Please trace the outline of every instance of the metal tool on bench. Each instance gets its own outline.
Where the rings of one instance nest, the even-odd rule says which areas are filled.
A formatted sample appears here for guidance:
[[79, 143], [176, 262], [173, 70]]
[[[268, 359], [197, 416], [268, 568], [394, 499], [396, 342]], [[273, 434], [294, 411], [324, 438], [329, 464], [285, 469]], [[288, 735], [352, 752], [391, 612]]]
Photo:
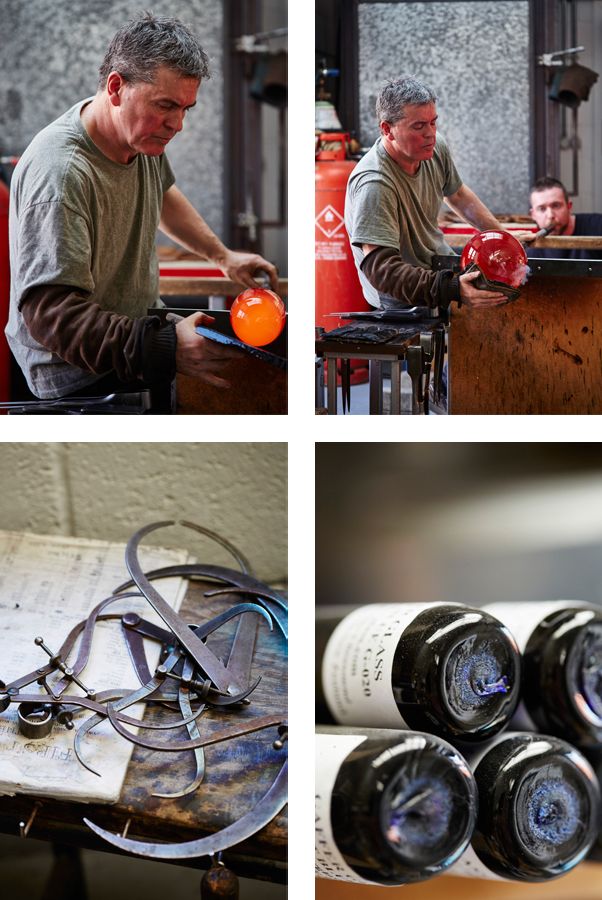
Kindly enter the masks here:
[[412, 345], [406, 349], [406, 359], [407, 371], [410, 377], [412, 385], [412, 414], [416, 415], [424, 413], [424, 355], [422, 346], [418, 345]]
[[443, 381], [445, 350], [445, 328], [441, 325], [436, 328], [433, 333], [434, 337], [433, 377], [433, 398], [436, 403], [441, 403], [443, 396]]
[[423, 398], [424, 414], [429, 415], [429, 400], [430, 378], [433, 358], [434, 354], [435, 338], [433, 332], [421, 333], [420, 338], [420, 343], [423, 353], [423, 371], [424, 375], [423, 384]]
[[351, 389], [351, 360], [347, 358], [341, 358], [339, 362], [341, 381], [342, 409], [344, 415], [348, 410], [350, 413]]
[[283, 370], [287, 370], [288, 362], [285, 358], [278, 355], [251, 345], [244, 343], [237, 338], [222, 333], [204, 326], [196, 326], [196, 333], [203, 337], [218, 343], [238, 349], [253, 357]]
[[[262, 680], [251, 676], [258, 616], [277, 623], [280, 631], [286, 636], [286, 603], [279, 593], [250, 575], [248, 561], [227, 541], [209, 530], [189, 522], [180, 523], [214, 539], [234, 555], [243, 572], [204, 564], [166, 568], [144, 574], [137, 556], [138, 544], [146, 534], [172, 522], [159, 522], [139, 529], [128, 542], [126, 553], [127, 566], [140, 591], [116, 593], [99, 603], [83, 621], [74, 626], [56, 653], [38, 636], [36, 643], [49, 657], [47, 664], [7, 684], [0, 682], [0, 713], [18, 703], [21, 732], [29, 739], [48, 738], [55, 723], [74, 729], [73, 717], [85, 709], [93, 715], [80, 725], [74, 738], [77, 759], [92, 772], [82, 755], [82, 739], [100, 721], [107, 721], [120, 736], [147, 749], [173, 753], [188, 750], [195, 754], [196, 772], [181, 791], [156, 796], [183, 797], [198, 789], [204, 777], [203, 747], [260, 731], [273, 730], [271, 746], [285, 757], [271, 787], [247, 813], [215, 834], [184, 843], [156, 843], [113, 834], [85, 817], [84, 822], [105, 841], [134, 854], [165, 859], [184, 859], [217, 853], [245, 839], [267, 824], [286, 805], [286, 719], [281, 715], [252, 716], [245, 712], [249, 697]], [[189, 577], [199, 576], [225, 582], [227, 586], [205, 594], [237, 593], [257, 598], [257, 602], [241, 602], [197, 625], [190, 626], [164, 600], [149, 580], [175, 574], [176, 568]], [[80, 677], [88, 662], [96, 623], [118, 618], [140, 684], [140, 688], [98, 690], [86, 686]], [[133, 612], [107, 612], [107, 607], [131, 597], [145, 597], [168, 626], [163, 629]], [[238, 618], [238, 625], [225, 665], [203, 641], [233, 618]], [[178, 709], [181, 716], [174, 721], [150, 722], [129, 717], [124, 710], [140, 701], [160, 708]], [[202, 734], [197, 724], [202, 713], [211, 706], [238, 710], [225, 726], [208, 734]], [[159, 641], [166, 648], [164, 658], [153, 674], [149, 669], [143, 638]], [[138, 729], [168, 732], [186, 726], [188, 739], [156, 741], [139, 734]], [[35, 682], [41, 687], [40, 693], [24, 693], [23, 688]], [[84, 692], [84, 697], [66, 692], [73, 683]], [[67, 662], [79, 639], [75, 662]], [[49, 676], [59, 674], [59, 680], [50, 685]]]
[[135, 393], [130, 392], [121, 394], [116, 392], [101, 396], [94, 396], [21, 401], [10, 401], [0, 402], [0, 410], [7, 410], [9, 415], [55, 415], [59, 414], [68, 415], [101, 414], [144, 414], [151, 408], [150, 390], [143, 390]]
[[538, 239], [544, 237], [548, 236], [554, 229], [555, 225], [552, 224], [544, 228], [539, 229], [533, 236], [533, 241]]
[[349, 319], [370, 322], [378, 322], [382, 321], [394, 323], [410, 323], [432, 318], [434, 313], [431, 308], [419, 306], [414, 307], [381, 309], [376, 309], [368, 311], [328, 313], [326, 316], [340, 319]]
[[341, 326], [329, 332], [325, 335], [325, 340], [341, 343], [346, 343], [363, 342], [373, 344], [381, 344], [396, 340], [400, 335], [400, 328], [390, 324], [358, 323]]

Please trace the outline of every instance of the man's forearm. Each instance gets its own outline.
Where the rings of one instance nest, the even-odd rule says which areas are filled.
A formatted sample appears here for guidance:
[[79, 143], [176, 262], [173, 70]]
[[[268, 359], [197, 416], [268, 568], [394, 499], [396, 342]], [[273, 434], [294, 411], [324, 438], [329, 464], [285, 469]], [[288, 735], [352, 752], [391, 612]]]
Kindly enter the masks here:
[[229, 251], [210, 228], [201, 216], [177, 187], [173, 186], [164, 194], [161, 218], [159, 226], [162, 232], [185, 248], [201, 257], [212, 260], [222, 265]]
[[447, 309], [453, 300], [460, 301], [458, 277], [450, 270], [434, 272], [404, 262], [398, 250], [388, 247], [380, 247], [372, 245], [363, 245], [365, 255], [361, 265], [362, 272], [376, 290], [400, 302], [400, 306], [424, 305], [432, 308], [440, 306]]
[[98, 304], [68, 285], [42, 285], [31, 289], [25, 294], [20, 306], [24, 321], [31, 335], [41, 346], [54, 353], [66, 362], [91, 373], [102, 375], [112, 371], [124, 382], [142, 379], [149, 382], [172, 379], [175, 369], [176, 337], [173, 323], [161, 328], [157, 317], [132, 318], [102, 309]]
[[490, 230], [504, 230], [496, 218], [471, 189], [463, 185], [456, 193], [445, 198], [449, 206], [463, 219], [468, 223], [481, 231]]

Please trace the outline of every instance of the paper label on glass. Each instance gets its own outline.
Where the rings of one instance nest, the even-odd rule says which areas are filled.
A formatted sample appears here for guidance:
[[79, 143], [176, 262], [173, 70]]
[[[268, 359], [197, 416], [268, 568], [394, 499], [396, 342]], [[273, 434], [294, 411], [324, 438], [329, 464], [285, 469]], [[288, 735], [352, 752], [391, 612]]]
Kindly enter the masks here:
[[458, 861], [448, 869], [446, 874], [455, 876], [470, 877], [491, 880], [505, 881], [509, 880], [501, 877], [489, 870], [481, 861], [472, 846], [470, 844]]
[[348, 866], [336, 845], [333, 835], [330, 812], [332, 792], [341, 764], [350, 753], [366, 739], [366, 735], [347, 735], [315, 734], [316, 772], [315, 809], [315, 871], [317, 877], [366, 884], [374, 883], [361, 878]]
[[405, 604], [372, 604], [354, 610], [337, 625], [328, 642], [323, 660], [322, 677], [324, 692], [331, 713], [338, 723], [368, 727], [407, 727], [394, 699], [391, 682], [394, 654], [405, 629], [419, 614], [435, 606], [456, 604], [431, 603]]
[[591, 605], [581, 601], [559, 600], [557, 601], [530, 601], [502, 602], [485, 605], [484, 610], [501, 621], [513, 635], [521, 652], [525, 650], [528, 640], [539, 623], [549, 615], [559, 610], [574, 607], [592, 609]]

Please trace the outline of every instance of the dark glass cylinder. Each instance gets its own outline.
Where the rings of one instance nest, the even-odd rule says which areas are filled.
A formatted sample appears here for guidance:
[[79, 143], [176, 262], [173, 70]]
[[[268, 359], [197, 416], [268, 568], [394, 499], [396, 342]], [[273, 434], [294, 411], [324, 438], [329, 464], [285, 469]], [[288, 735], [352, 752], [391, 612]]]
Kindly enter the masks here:
[[477, 794], [474, 779], [466, 762], [459, 752], [448, 743], [430, 734], [379, 729], [327, 727], [316, 728], [316, 872], [318, 876], [383, 885], [398, 885], [425, 880], [447, 869], [467, 847], [475, 823]]
[[454, 874], [469, 874], [486, 877], [488, 872], [505, 879], [534, 882], [545, 881], [565, 874], [586, 856], [597, 836], [600, 813], [600, 787], [592, 769], [578, 749], [555, 737], [529, 733], [513, 733], [499, 737], [485, 752], [475, 751], [477, 762], [469, 760], [474, 772], [479, 794], [479, 808], [471, 848], [454, 869]]
[[[600, 784], [602, 785], [602, 749], [584, 750], [585, 755], [592, 766]], [[602, 819], [599, 823], [598, 832], [596, 838], [588, 856], [588, 858], [597, 862], [602, 862]]]
[[316, 715], [319, 722], [336, 721], [340, 724], [413, 729], [432, 732], [448, 740], [482, 741], [498, 733], [511, 718], [519, 699], [520, 657], [517, 645], [507, 628], [486, 612], [453, 604], [375, 604], [346, 613], [346, 608], [318, 607], [316, 614]]
[[[522, 700], [536, 730], [557, 735], [580, 747], [598, 747], [602, 745], [602, 613], [596, 609], [577, 605], [573, 606], [568, 602], [545, 614], [546, 604], [541, 603], [542, 617], [536, 622], [524, 645], [516, 634], [523, 653], [523, 671]], [[518, 629], [523, 609], [522, 604], [516, 603], [512, 612], [504, 620], [513, 631], [512, 619], [516, 617]], [[525, 609], [535, 607], [539, 604], [525, 604]]]

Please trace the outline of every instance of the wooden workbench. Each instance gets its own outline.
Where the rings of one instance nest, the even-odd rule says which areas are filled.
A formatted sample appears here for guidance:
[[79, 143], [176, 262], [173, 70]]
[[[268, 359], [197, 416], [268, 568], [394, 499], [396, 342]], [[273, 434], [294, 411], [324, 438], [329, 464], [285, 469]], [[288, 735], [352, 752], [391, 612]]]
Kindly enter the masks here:
[[[189, 296], [236, 296], [244, 290], [242, 286], [225, 277], [216, 276], [192, 275], [181, 277], [172, 275], [166, 276], [161, 275], [159, 291], [162, 297], [189, 295]], [[286, 297], [288, 293], [288, 279], [279, 279], [277, 293], [282, 297]]]
[[[117, 852], [88, 829], [82, 820], [84, 815], [99, 825], [115, 832], [121, 832], [131, 818], [128, 836], [151, 840], [190, 841], [221, 829], [248, 811], [266, 792], [281, 767], [283, 756], [270, 745], [277, 735], [264, 731], [206, 748], [206, 779], [192, 795], [174, 800], [151, 797], [152, 791], [179, 791], [195, 773], [192, 753], [158, 753], [135, 747], [119, 802], [114, 805], [77, 803], [44, 798], [31, 826], [30, 837], [99, 850]], [[251, 704], [235, 714], [237, 718], [286, 713], [286, 644], [279, 632], [270, 633], [263, 620], [259, 626], [253, 672], [262, 675], [262, 681], [251, 697]], [[258, 834], [223, 854], [224, 861], [237, 875], [279, 882], [286, 880], [287, 823], [286, 809]], [[202, 591], [217, 585], [191, 582], [182, 610], [184, 619], [195, 622], [240, 601], [240, 595], [205, 599]], [[19, 821], [27, 821], [37, 799], [33, 795], [0, 798], [0, 831], [19, 835]], [[236, 623], [231, 623], [207, 641], [218, 656], [227, 653]], [[228, 714], [212, 711], [199, 719], [199, 727], [211, 731], [227, 727]], [[209, 865], [208, 857], [183, 862], [203, 869]], [[157, 738], [158, 732], [145, 732]]]
[[[232, 386], [226, 390], [206, 383], [197, 378], [179, 374], [176, 377], [176, 415], [285, 415], [287, 411], [288, 382], [286, 369], [282, 369], [240, 351], [236, 358], [228, 362], [220, 373]], [[212, 310], [208, 313], [216, 320], [209, 326], [232, 337], [229, 310]], [[286, 359], [287, 355], [288, 331], [286, 322], [283, 332], [274, 342], [262, 349]], [[164, 319], [170, 312], [184, 316], [190, 315], [194, 310], [171, 307], [149, 311]]]
[[226, 378], [230, 383], [231, 387], [227, 389], [216, 387], [189, 376], [178, 374], [176, 378], [176, 415], [287, 415], [287, 373], [269, 364], [241, 354], [240, 359], [230, 360], [220, 372], [220, 376]]
[[[480, 414], [602, 414], [602, 261], [531, 259], [530, 265], [533, 272], [516, 302], [484, 310], [475, 310], [464, 307], [452, 311], [449, 339], [449, 376], [448, 399], [449, 413], [455, 415]], [[458, 257], [438, 257], [436, 268], [447, 268], [458, 265]]]
[[[160, 277], [160, 294], [165, 297], [176, 296], [235, 296], [245, 289], [241, 285], [233, 282], [224, 276], [220, 268], [214, 264], [180, 248], [160, 246], [157, 249]], [[283, 298], [288, 295], [288, 278], [280, 278], [277, 293]]]

